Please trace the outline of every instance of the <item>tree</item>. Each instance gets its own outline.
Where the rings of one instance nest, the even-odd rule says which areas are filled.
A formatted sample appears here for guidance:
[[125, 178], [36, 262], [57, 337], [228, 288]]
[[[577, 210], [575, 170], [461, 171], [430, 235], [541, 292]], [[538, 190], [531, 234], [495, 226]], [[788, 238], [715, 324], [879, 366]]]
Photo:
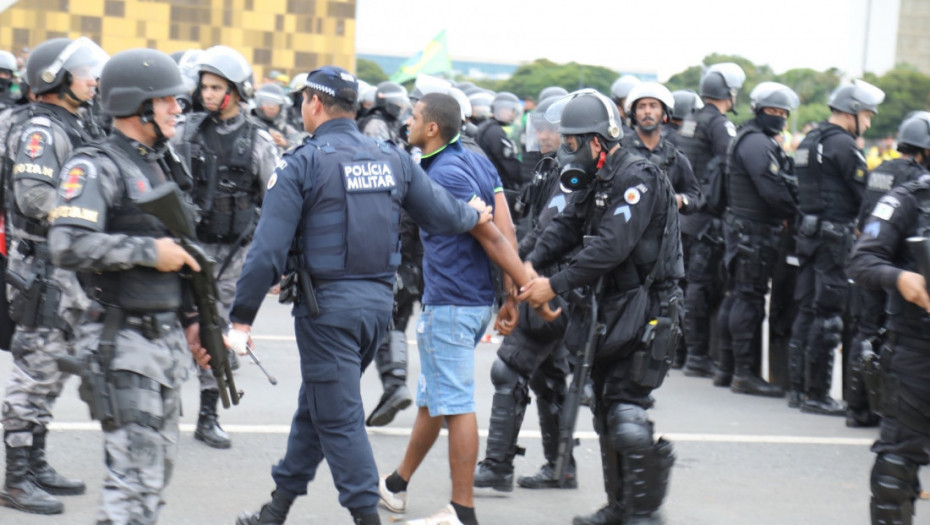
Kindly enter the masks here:
[[384, 72], [378, 64], [373, 61], [366, 59], [358, 58], [356, 62], [356, 75], [359, 79], [367, 82], [372, 85], [376, 85], [389, 79], [388, 75], [384, 73]]
[[603, 67], [580, 64], [573, 62], [566, 64], [557, 64], [546, 59], [539, 59], [531, 63], [520, 66], [510, 78], [499, 85], [499, 91], [509, 91], [521, 98], [536, 98], [543, 88], [551, 86], [559, 86], [571, 91], [587, 87], [595, 88], [602, 93], [609, 93], [610, 84], [619, 76], [615, 71]]
[[925, 110], [930, 108], [930, 77], [916, 71], [909, 67], [900, 65], [878, 77], [871, 73], [864, 75], [864, 80], [875, 85], [885, 92], [885, 100], [879, 107], [879, 113], [872, 120], [872, 126], [865, 136], [869, 138], [879, 138], [888, 135], [895, 135], [902, 120], [911, 112], [917, 110]]

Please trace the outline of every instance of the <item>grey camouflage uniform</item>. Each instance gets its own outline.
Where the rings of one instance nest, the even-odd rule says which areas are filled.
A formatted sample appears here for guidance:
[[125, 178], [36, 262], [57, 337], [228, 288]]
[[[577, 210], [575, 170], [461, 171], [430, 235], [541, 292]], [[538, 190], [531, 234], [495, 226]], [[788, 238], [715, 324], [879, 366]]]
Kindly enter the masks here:
[[[24, 229], [15, 221], [9, 221], [8, 228], [12, 238], [9, 255], [7, 273], [24, 277], [41, 272], [62, 292], [55, 319], [47, 319], [36, 326], [18, 325], [11, 343], [14, 365], [8, 378], [2, 410], [3, 424], [9, 446], [32, 446], [32, 433], [43, 432], [51, 419], [51, 411], [69, 375], [58, 370], [55, 357], [69, 354], [72, 349], [68, 332], [74, 333], [82, 313], [89, 305], [89, 301], [80, 286], [74, 273], [51, 267], [51, 263], [35, 257], [30, 246], [45, 246], [46, 239], [41, 231]], [[76, 136], [89, 139], [81, 130], [79, 120], [62, 108], [37, 102], [32, 117], [14, 126], [6, 137], [5, 151], [12, 163], [12, 187], [17, 207], [23, 215], [46, 228], [48, 215], [55, 205], [57, 197], [57, 175], [61, 166], [71, 153]], [[23, 308], [17, 299], [23, 294], [9, 285], [8, 294], [13, 311]], [[71, 137], [63, 126], [72, 126]], [[41, 269], [43, 264], [49, 267], [44, 273]]]
[[[185, 336], [176, 314], [168, 322], [161, 325], [157, 334], [147, 337], [135, 329], [124, 327], [118, 330], [113, 358], [109, 366], [112, 382], [117, 387], [121, 418], [124, 410], [132, 414], [118, 425], [104, 425], [106, 471], [97, 518], [99, 523], [128, 523], [145, 525], [155, 523], [164, 504], [163, 491], [170, 479], [177, 453], [180, 385], [188, 378], [192, 364]], [[157, 254], [152, 237], [107, 233], [112, 218], [125, 196], [134, 197], [149, 190], [149, 183], [125, 167], [121, 171], [111, 159], [101, 154], [79, 153], [70, 159], [61, 173], [64, 178], [71, 166], [81, 165], [93, 172], [85, 178], [79, 195], [67, 198], [64, 190], [60, 191], [49, 237], [53, 260], [62, 267], [78, 271], [119, 272], [138, 267], [155, 268]], [[97, 349], [104, 325], [100, 322], [88, 322], [79, 328], [77, 345], [79, 354]], [[117, 140], [128, 140], [121, 136], [109, 138], [104, 147]], [[132, 147], [141, 152], [145, 147], [131, 140]], [[130, 385], [121, 387], [117, 378]]]
[[[230, 245], [201, 242], [204, 251], [216, 261], [216, 270], [218, 274], [232, 252], [232, 258], [222, 274], [217, 276], [219, 312], [224, 321], [228, 323], [228, 313], [234, 299], [236, 282], [237, 282], [248, 251], [249, 243], [238, 247]], [[257, 173], [261, 179], [262, 197], [279, 159], [277, 147], [268, 132], [263, 129], [256, 133], [251, 159], [252, 165], [252, 173]], [[250, 119], [244, 112], [226, 121], [221, 121], [214, 124], [219, 135], [225, 135], [235, 132]], [[201, 390], [214, 390], [218, 389], [215, 377], [210, 370], [198, 369]], [[172, 143], [178, 143], [185, 135], [183, 123], [179, 125]]]

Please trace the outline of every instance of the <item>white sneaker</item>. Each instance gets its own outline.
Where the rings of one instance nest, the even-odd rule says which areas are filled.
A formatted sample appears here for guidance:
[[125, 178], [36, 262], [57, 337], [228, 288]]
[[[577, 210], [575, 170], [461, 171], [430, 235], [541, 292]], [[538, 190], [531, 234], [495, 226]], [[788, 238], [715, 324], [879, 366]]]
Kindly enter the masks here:
[[380, 498], [379, 503], [388, 510], [395, 513], [406, 513], [407, 497], [407, 493], [406, 491], [395, 493], [391, 491], [387, 488], [385, 483], [387, 476], [382, 476], [379, 481], [379, 490]]
[[445, 507], [434, 514], [425, 518], [404, 522], [408, 525], [464, 525], [458, 518], [453, 506], [450, 504]]

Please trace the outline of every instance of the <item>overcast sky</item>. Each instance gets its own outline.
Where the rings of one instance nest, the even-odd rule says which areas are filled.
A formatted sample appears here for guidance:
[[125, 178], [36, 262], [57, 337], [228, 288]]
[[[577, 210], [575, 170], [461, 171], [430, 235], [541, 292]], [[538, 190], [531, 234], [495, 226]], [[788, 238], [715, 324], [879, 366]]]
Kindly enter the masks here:
[[739, 54], [758, 64], [768, 64], [778, 73], [801, 66], [820, 70], [835, 67], [851, 76], [861, 75], [868, 4], [870, 9], [867, 70], [881, 73], [894, 65], [899, 0], [705, 0], [556, 0], [469, 0], [457, 2], [430, 0], [357, 0], [356, 52], [408, 56], [422, 50], [439, 31], [446, 29], [451, 58], [517, 64], [544, 57], [561, 64], [570, 61], [603, 66], [618, 71], [655, 73], [662, 82], [671, 75], [699, 62], [710, 53]]

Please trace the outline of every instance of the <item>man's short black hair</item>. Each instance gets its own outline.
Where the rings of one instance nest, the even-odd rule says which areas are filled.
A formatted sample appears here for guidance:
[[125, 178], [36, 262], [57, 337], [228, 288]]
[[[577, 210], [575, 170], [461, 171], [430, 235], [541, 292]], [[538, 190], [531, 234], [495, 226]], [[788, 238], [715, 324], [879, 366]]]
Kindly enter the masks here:
[[307, 101], [309, 101], [313, 96], [317, 97], [328, 112], [348, 113], [355, 114], [357, 110], [356, 103], [350, 103], [345, 100], [349, 96], [341, 97], [335, 97], [316, 89], [309, 87], [305, 87]]
[[460, 133], [462, 121], [462, 114], [461, 109], [456, 99], [449, 95], [440, 93], [430, 93], [423, 96], [419, 101], [422, 105], [422, 115], [425, 123], [435, 122], [439, 129], [439, 134], [444, 143], [447, 143]]

